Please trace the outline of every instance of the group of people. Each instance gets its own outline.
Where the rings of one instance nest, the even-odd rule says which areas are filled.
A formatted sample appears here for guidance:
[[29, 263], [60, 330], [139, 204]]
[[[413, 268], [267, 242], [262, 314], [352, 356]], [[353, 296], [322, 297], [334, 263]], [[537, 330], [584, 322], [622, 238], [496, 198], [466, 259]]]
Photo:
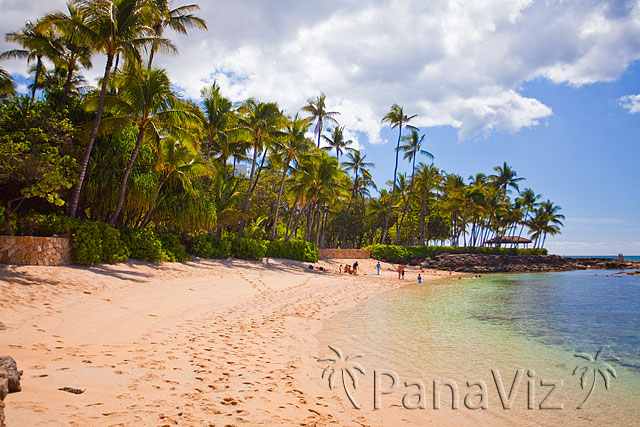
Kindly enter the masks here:
[[359, 266], [357, 260], [352, 266], [348, 264], [344, 265], [344, 270], [342, 265], [340, 265], [339, 270], [340, 273], [345, 273], [353, 275], [357, 275]]
[[[342, 263], [339, 267], [339, 272], [340, 274], [344, 273], [352, 275], [358, 275], [359, 265], [356, 260], [352, 265], [348, 264], [342, 265]], [[405, 273], [406, 265], [401, 264], [397, 266], [398, 278], [400, 280], [405, 280]], [[380, 261], [376, 265], [376, 274], [380, 276], [381, 266]], [[422, 284], [422, 279], [421, 274], [423, 270], [420, 267], [420, 272], [417, 277], [418, 284]], [[326, 268], [320, 267], [315, 268], [319, 271], [329, 272], [330, 270]], [[309, 265], [309, 270], [315, 270], [313, 265]]]

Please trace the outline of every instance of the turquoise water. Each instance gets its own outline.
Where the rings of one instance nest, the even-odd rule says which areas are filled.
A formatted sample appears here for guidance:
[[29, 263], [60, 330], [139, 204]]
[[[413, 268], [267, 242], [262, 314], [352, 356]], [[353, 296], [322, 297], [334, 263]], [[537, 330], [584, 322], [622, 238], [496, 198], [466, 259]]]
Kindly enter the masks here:
[[[497, 369], [504, 373], [509, 386], [517, 369], [533, 370], [538, 380], [559, 380], [564, 383], [557, 398], [565, 403], [562, 411], [527, 411], [526, 395], [517, 396], [515, 410], [505, 411], [495, 404], [482, 413], [467, 411], [458, 422], [530, 425], [555, 425], [559, 422], [570, 425], [640, 425], [640, 277], [591, 270], [586, 271], [527, 274], [500, 274], [434, 283], [412, 284], [372, 299], [325, 322], [323, 330], [317, 335], [322, 347], [328, 344], [340, 347], [345, 353], [362, 353], [364, 366], [370, 369], [393, 369], [402, 378], [417, 378], [429, 383], [432, 379], [450, 378], [463, 385], [470, 380], [480, 379], [489, 384], [489, 400], [498, 401], [491, 370]], [[578, 351], [593, 355], [602, 347], [604, 356], [617, 356], [622, 362], [612, 362], [618, 378], [612, 378], [609, 389], [605, 389], [602, 380], [598, 375], [593, 395], [583, 410], [576, 409], [589, 390], [580, 388], [579, 375], [573, 376], [572, 371], [580, 360], [573, 355]]]

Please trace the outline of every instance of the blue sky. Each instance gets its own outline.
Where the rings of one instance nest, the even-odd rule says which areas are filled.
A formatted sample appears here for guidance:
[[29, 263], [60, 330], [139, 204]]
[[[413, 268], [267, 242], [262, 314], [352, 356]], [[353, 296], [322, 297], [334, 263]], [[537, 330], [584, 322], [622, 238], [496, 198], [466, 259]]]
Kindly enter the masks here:
[[[171, 35], [179, 50], [179, 58], [167, 56], [157, 58], [157, 65], [165, 68], [183, 95], [196, 100], [202, 88], [216, 80], [225, 95], [238, 102], [250, 97], [277, 102], [287, 113], [294, 114], [308, 98], [325, 91], [329, 108], [340, 112], [339, 120], [346, 132], [376, 165], [373, 173], [378, 186], [392, 178], [394, 145], [398, 134], [380, 124], [380, 119], [394, 102], [403, 105], [407, 114], [419, 114], [414, 123], [427, 134], [426, 145], [440, 168], [466, 177], [477, 172], [491, 173], [493, 167], [506, 161], [526, 180], [523, 184], [560, 205], [567, 219], [563, 234], [546, 241], [550, 250], [562, 254], [640, 254], [640, 205], [636, 183], [640, 182], [638, 129], [640, 112], [640, 0], [567, 2], [562, 0], [371, 0], [327, 0], [323, 2], [284, 0], [278, 2], [202, 0], [200, 15], [209, 22], [209, 31], [192, 31], [188, 37]], [[24, 21], [64, 8], [64, 0], [0, 0], [0, 32], [16, 31]], [[27, 74], [24, 62], [8, 61], [1, 64], [23, 84]], [[104, 68], [104, 60], [96, 55], [93, 69], [85, 73], [93, 84]], [[15, 48], [0, 39], [0, 51]], [[192, 2], [176, 0], [174, 6]], [[402, 163], [400, 171], [408, 171], [408, 165]]]

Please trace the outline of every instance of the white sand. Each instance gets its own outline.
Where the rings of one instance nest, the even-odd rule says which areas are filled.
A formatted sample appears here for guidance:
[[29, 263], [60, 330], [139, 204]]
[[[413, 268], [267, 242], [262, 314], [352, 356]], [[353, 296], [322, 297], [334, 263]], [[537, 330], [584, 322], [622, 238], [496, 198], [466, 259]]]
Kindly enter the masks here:
[[[363, 300], [415, 280], [417, 272], [408, 270], [405, 281], [399, 281], [392, 265], [384, 263], [381, 277], [367, 275], [375, 270], [375, 260], [360, 260], [360, 277], [307, 271], [305, 263], [280, 260], [257, 262], [200, 260], [183, 264], [160, 264], [132, 263], [83, 267], [0, 266], [0, 319], [8, 329], [0, 332], [0, 355], [12, 355], [24, 371], [21, 392], [6, 397], [8, 426], [91, 425], [397, 425], [411, 422], [406, 411], [356, 411], [320, 378], [322, 368], [316, 359], [326, 353], [312, 336], [322, 327], [322, 320]], [[432, 412], [419, 416], [423, 423], [447, 424], [447, 420]], [[87, 389], [78, 396], [57, 390], [63, 386]], [[422, 274], [425, 282], [450, 274], [430, 272]], [[347, 261], [335, 260], [316, 264], [334, 269]]]

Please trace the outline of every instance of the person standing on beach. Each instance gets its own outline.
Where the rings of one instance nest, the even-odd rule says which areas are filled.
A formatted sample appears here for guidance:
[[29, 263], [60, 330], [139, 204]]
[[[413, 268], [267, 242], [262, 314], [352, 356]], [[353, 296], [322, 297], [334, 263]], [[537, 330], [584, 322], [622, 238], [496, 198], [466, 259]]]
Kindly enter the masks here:
[[402, 270], [402, 266], [400, 265], [399, 264], [397, 268], [398, 276], [399, 281], [401, 278]]
[[357, 261], [353, 264], [353, 268], [352, 266], [354, 272], [357, 274], [358, 268], [359, 266]]
[[377, 274], [378, 275], [380, 275], [380, 272], [381, 266], [379, 262], [376, 264]]
[[402, 280], [404, 280], [405, 272], [404, 266], [402, 266], [401, 274], [402, 276]]
[[418, 280], [418, 284], [420, 285], [422, 281], [421, 273], [420, 275], [419, 273], [417, 278]]

